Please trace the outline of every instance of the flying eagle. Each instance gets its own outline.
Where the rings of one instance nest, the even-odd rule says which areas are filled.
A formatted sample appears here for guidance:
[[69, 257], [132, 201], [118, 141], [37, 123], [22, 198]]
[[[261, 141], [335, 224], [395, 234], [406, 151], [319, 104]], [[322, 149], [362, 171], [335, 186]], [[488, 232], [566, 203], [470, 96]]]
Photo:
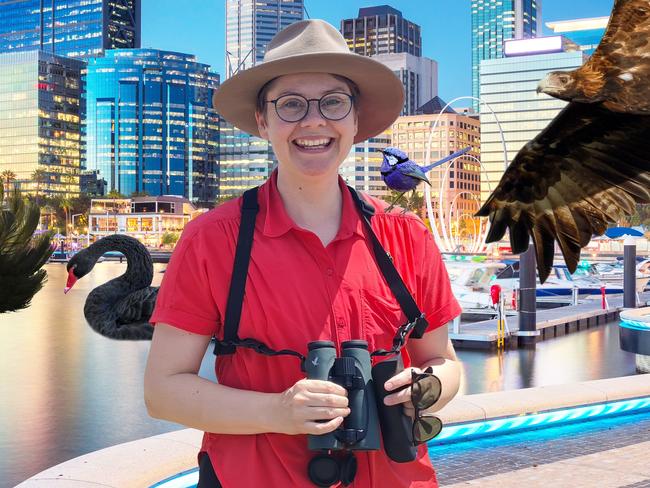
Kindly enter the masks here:
[[614, 7], [605, 33], [598, 47], [586, 63], [574, 72], [550, 72], [539, 84], [538, 91], [570, 102], [542, 132], [520, 150], [505, 172], [499, 184], [476, 215], [490, 217], [491, 226], [485, 242], [499, 241], [508, 228], [513, 252], [518, 253], [526, 250], [532, 237], [537, 259], [539, 278], [544, 283], [552, 268], [556, 240], [570, 272], [574, 272], [580, 259], [580, 251], [594, 235], [602, 235], [610, 224], [635, 211], [635, 203], [650, 203], [650, 0], [615, 0]]

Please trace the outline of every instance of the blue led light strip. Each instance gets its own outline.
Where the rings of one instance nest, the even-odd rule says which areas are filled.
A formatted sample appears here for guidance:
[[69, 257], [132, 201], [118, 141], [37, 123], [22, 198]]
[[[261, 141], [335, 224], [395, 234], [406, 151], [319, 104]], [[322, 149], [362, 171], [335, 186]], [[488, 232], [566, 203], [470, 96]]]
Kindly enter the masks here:
[[[436, 438], [428, 444], [430, 447], [443, 444], [466, 441], [481, 437], [513, 433], [526, 430], [548, 427], [591, 419], [599, 419], [617, 415], [650, 411], [650, 396], [640, 398], [569, 408], [534, 414], [445, 426]], [[154, 484], [149, 488], [195, 488], [198, 481], [198, 469], [194, 468]]]
[[642, 322], [624, 319], [619, 322], [619, 326], [627, 328], [636, 330], [640, 330], [650, 332], [650, 322]]
[[429, 445], [436, 445], [453, 442], [464, 441], [480, 437], [510, 433], [526, 430], [552, 426], [579, 421], [635, 412], [650, 410], [650, 397], [640, 398], [551, 411], [537, 414], [524, 415], [499, 419], [445, 426], [442, 431]]
[[150, 486], [149, 488], [195, 488], [198, 483], [199, 472], [198, 468], [193, 468], [193, 469], [182, 472], [175, 475]]

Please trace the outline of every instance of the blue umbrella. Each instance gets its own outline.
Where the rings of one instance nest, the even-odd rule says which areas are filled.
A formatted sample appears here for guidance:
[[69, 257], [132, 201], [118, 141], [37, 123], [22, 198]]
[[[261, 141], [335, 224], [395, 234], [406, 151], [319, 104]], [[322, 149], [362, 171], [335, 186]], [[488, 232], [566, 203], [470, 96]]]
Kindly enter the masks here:
[[613, 239], [619, 238], [627, 236], [632, 237], [642, 237], [644, 236], [643, 232], [633, 228], [627, 227], [613, 227], [608, 229], [605, 233], [606, 236]]

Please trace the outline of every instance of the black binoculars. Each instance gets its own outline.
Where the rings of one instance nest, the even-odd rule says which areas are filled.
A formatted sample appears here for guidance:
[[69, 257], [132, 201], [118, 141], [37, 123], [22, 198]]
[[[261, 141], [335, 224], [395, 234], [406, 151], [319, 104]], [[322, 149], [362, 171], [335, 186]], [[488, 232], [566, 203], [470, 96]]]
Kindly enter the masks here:
[[[304, 363], [307, 378], [331, 381], [342, 386], [347, 390], [350, 413], [339, 428], [327, 434], [307, 436], [309, 450], [323, 451], [310, 462], [308, 469], [310, 479], [318, 486], [330, 486], [341, 480], [346, 486], [351, 482], [356, 472], [356, 461], [352, 451], [380, 450], [382, 437], [385, 451], [392, 460], [398, 462], [407, 462], [415, 459], [417, 450], [413, 442], [411, 425], [408, 418], [403, 414], [401, 405], [385, 406], [384, 399], [389, 393], [384, 388], [385, 382], [404, 368], [399, 354], [372, 367], [367, 342], [362, 340], [344, 341], [341, 346], [341, 357], [337, 357], [335, 345], [332, 341], [316, 341], [308, 344], [308, 354]], [[329, 451], [343, 451], [339, 456]]]

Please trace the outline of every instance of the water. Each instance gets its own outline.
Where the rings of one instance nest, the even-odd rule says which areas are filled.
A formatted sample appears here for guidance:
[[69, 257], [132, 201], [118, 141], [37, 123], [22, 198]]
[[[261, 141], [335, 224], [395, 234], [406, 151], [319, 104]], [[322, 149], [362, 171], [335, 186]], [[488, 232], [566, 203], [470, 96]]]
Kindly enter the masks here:
[[[63, 294], [67, 273], [63, 264], [46, 265], [50, 281], [35, 297], [29, 309], [18, 312], [0, 315], [0, 487], [11, 486], [53, 465], [98, 449], [180, 428], [177, 424], [151, 419], [147, 414], [143, 399], [142, 382], [149, 342], [118, 342], [102, 337], [89, 328], [83, 316], [83, 305], [90, 290], [125, 271], [126, 264], [105, 262], [97, 265], [91, 274], [78, 281], [71, 293]], [[634, 355], [619, 350], [616, 326], [611, 324], [540, 343], [536, 351], [512, 350], [499, 354], [482, 351], [457, 351], [463, 362], [461, 392], [467, 394], [629, 375], [635, 372]], [[201, 376], [212, 377], [212, 353], [208, 349], [201, 370]], [[155, 264], [154, 285], [158, 285], [163, 276], [160, 272], [165, 265]]]

